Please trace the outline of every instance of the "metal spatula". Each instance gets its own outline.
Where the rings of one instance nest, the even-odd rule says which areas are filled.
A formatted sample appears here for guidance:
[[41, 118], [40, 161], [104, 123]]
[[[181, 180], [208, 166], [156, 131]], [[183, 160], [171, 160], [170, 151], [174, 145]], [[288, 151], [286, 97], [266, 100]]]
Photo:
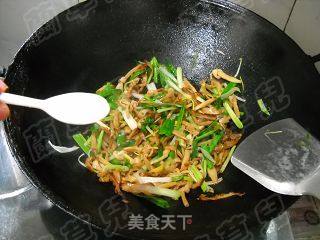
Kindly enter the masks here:
[[285, 119], [270, 124], [258, 130], [244, 140], [236, 150], [232, 158], [231, 163], [238, 168], [268, 189], [281, 194], [292, 195], [311, 195], [320, 199], [320, 142], [310, 134], [300, 125], [294, 119]]

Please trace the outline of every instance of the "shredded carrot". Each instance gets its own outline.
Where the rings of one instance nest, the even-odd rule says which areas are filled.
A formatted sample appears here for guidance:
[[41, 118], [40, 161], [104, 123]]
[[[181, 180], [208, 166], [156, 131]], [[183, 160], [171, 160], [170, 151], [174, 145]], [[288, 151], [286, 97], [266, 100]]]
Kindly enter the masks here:
[[189, 207], [190, 205], [188, 201], [184, 192], [180, 191], [182, 201], [185, 207]]
[[212, 197], [207, 197], [206, 195], [202, 194], [199, 196], [199, 200], [204, 201], [217, 201], [217, 200], [229, 198], [235, 196], [239, 196], [241, 197], [245, 195], [245, 193], [240, 193], [232, 192], [228, 192], [230, 193], [222, 194], [217, 194]]

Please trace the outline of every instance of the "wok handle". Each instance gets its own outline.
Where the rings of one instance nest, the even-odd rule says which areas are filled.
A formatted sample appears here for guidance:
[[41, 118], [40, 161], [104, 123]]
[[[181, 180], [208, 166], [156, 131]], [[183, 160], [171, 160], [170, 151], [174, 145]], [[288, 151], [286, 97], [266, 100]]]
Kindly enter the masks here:
[[0, 77], [3, 77], [4, 78], [6, 74], [7, 71], [5, 67], [0, 66]]
[[318, 170], [315, 173], [313, 177], [312, 177], [310, 182], [307, 184], [309, 184], [308, 189], [311, 195], [315, 197], [320, 200], [320, 169], [318, 166]]
[[316, 63], [320, 61], [320, 54], [313, 56], [312, 59], [313, 63]]
[[19, 106], [23, 106], [25, 107], [42, 109], [43, 104], [44, 100], [42, 100], [31, 98], [13, 94], [7, 93], [1, 93], [0, 96], [0, 101], [4, 102], [8, 104]]
[[307, 191], [306, 194], [311, 195], [314, 197], [315, 197], [320, 200], [320, 172], [319, 170], [314, 174], [316, 175], [312, 176], [310, 181], [307, 182], [308, 186], [306, 187]]

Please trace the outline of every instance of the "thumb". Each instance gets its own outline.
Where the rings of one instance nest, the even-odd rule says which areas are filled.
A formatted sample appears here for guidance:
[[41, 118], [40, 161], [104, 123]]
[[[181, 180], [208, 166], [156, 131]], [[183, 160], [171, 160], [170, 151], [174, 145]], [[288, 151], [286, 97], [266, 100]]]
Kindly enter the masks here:
[[0, 121], [3, 121], [4, 120], [9, 116], [10, 112], [10, 111], [7, 105], [3, 103], [0, 102]]
[[8, 88], [8, 86], [4, 83], [4, 79], [2, 78], [0, 78], [0, 93], [3, 92], [5, 92]]

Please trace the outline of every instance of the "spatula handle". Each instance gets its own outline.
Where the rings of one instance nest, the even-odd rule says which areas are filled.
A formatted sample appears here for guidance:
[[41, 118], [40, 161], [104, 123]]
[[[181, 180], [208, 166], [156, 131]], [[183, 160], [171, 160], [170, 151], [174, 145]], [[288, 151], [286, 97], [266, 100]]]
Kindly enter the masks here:
[[310, 177], [310, 180], [308, 180], [306, 188], [307, 189], [307, 193], [305, 194], [311, 195], [319, 199], [320, 201], [320, 169], [313, 175], [315, 176]]
[[0, 101], [4, 102], [8, 104], [14, 105], [27, 107], [32, 108], [37, 108], [41, 109], [44, 101], [42, 100], [22, 96], [8, 93], [1, 93], [0, 96]]

